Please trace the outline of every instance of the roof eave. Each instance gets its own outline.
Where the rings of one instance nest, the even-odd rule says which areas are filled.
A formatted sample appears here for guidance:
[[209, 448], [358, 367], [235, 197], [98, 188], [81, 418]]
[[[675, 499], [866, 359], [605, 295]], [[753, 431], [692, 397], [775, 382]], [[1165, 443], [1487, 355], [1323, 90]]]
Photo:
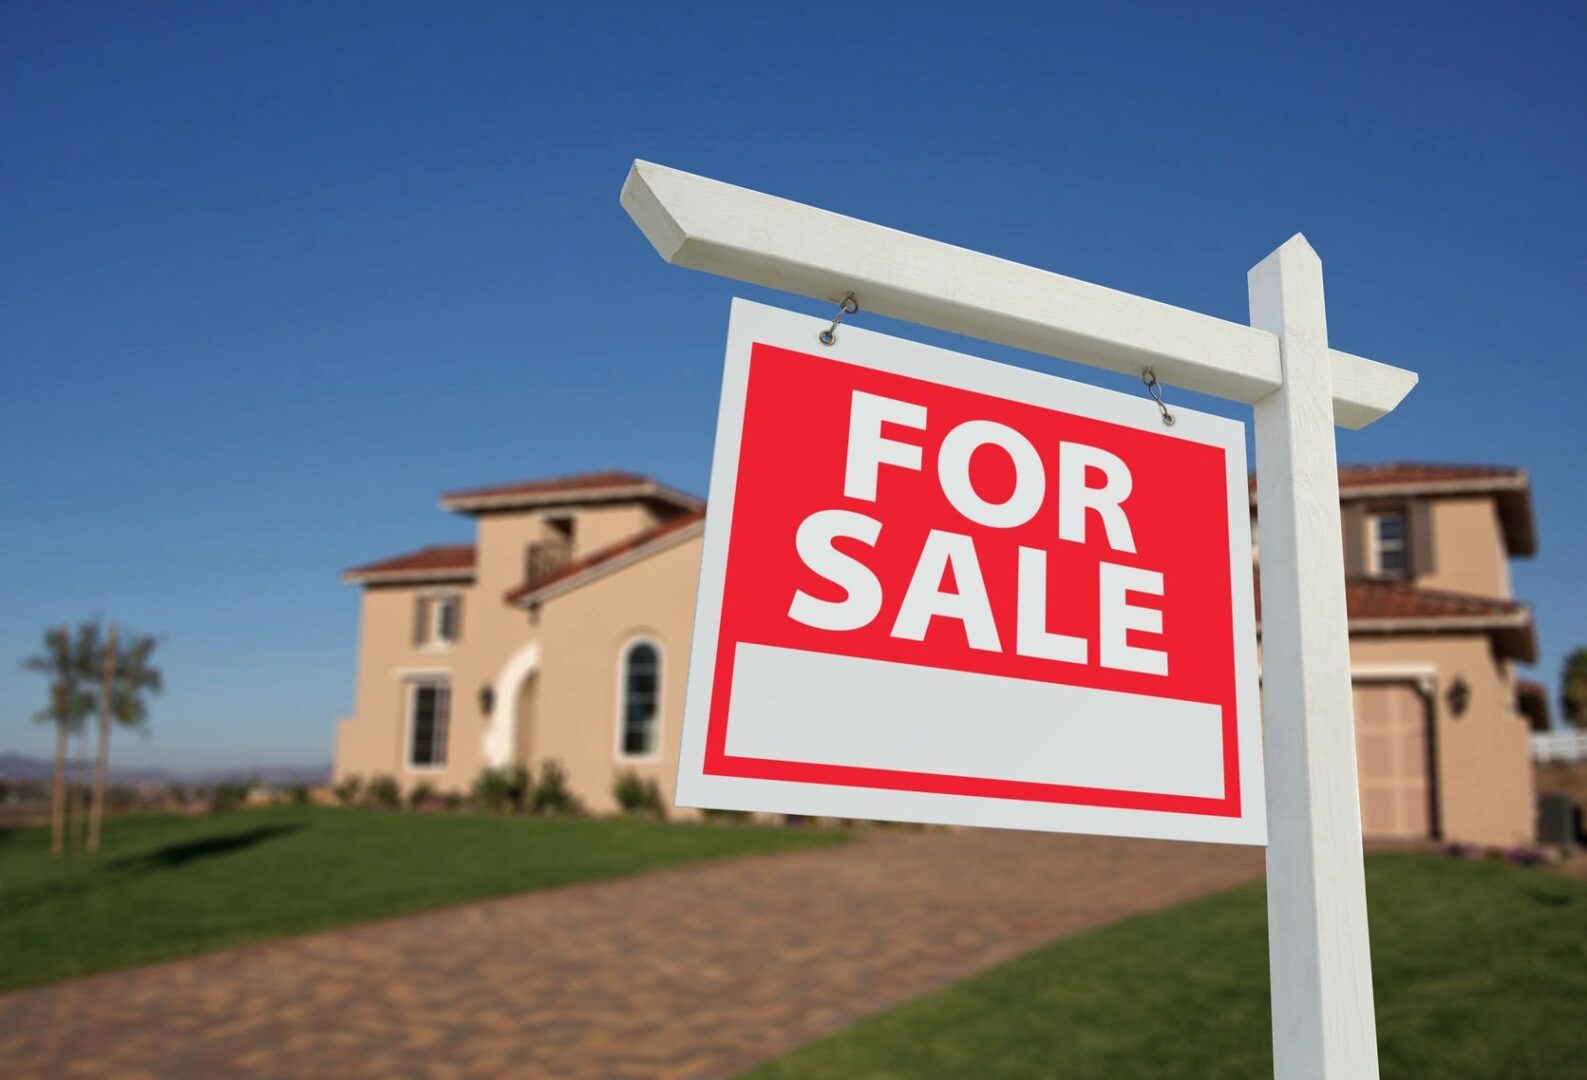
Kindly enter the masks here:
[[1498, 500], [1498, 510], [1507, 550], [1511, 556], [1533, 556], [1537, 550], [1537, 536], [1530, 493], [1530, 483], [1523, 483], [1520, 487], [1501, 493]]
[[1516, 710], [1526, 718], [1529, 727], [1536, 732], [1548, 732], [1552, 727], [1548, 690], [1542, 685], [1529, 680], [1516, 680]]
[[1526, 663], [1536, 662], [1538, 649], [1534, 624], [1528, 611], [1507, 615], [1400, 617], [1390, 618], [1352, 619], [1349, 624], [1350, 634], [1424, 634], [1485, 633], [1491, 636], [1494, 646], [1503, 658]]
[[364, 571], [350, 570], [343, 573], [340, 577], [342, 584], [357, 585], [452, 583], [472, 583], [475, 576], [473, 568], [452, 570], [438, 569], [395, 571]]
[[[1467, 633], [1482, 633], [1490, 635], [1497, 650], [1503, 658], [1530, 664], [1536, 661], [1538, 650], [1535, 628], [1530, 611], [1523, 610], [1512, 613], [1454, 616], [1416, 616], [1352, 618], [1347, 622], [1349, 635], [1437, 635]], [[1262, 627], [1260, 620], [1256, 624], [1257, 634], [1261, 637]]]
[[[1358, 500], [1417, 495], [1499, 494], [1507, 492], [1526, 492], [1531, 484], [1524, 468], [1490, 476], [1441, 479], [1398, 480], [1373, 483], [1340, 483], [1339, 488], [1341, 501]], [[1251, 501], [1256, 499], [1256, 488], [1253, 484], [1250, 489]]]
[[653, 481], [616, 487], [575, 489], [546, 492], [458, 492], [441, 495], [440, 507], [451, 512], [474, 514], [505, 510], [545, 508], [610, 503], [651, 501], [671, 506], [685, 512], [701, 508], [705, 503], [696, 497]]

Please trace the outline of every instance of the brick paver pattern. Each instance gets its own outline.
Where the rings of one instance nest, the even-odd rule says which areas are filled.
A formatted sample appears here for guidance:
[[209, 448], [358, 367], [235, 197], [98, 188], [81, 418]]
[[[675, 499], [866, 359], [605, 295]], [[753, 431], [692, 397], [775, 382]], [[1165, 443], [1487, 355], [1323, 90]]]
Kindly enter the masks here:
[[0, 1062], [7, 1077], [112, 1076], [126, 1078], [309, 1077], [726, 1077], [864, 1016], [1075, 931], [1249, 880], [1262, 872], [1260, 849], [1004, 832], [875, 830], [842, 847], [741, 859], [517, 896], [74, 981], [0, 997]]

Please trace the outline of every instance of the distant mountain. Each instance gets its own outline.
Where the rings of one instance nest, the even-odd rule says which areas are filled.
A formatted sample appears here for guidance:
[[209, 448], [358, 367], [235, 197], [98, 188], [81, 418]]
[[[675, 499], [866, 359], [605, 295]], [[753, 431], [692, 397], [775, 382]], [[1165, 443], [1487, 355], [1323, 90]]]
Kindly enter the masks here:
[[0, 754], [0, 779], [17, 780], [48, 779], [52, 774], [52, 766], [50, 762], [14, 753]]
[[[115, 785], [146, 785], [171, 783], [192, 784], [210, 784], [230, 779], [254, 779], [277, 786], [295, 784], [316, 785], [328, 783], [331, 775], [330, 765], [312, 766], [277, 765], [199, 770], [186, 772], [150, 767], [111, 765], [107, 775], [109, 783]], [[0, 780], [49, 780], [53, 774], [53, 763], [48, 760], [15, 753], [0, 753]]]

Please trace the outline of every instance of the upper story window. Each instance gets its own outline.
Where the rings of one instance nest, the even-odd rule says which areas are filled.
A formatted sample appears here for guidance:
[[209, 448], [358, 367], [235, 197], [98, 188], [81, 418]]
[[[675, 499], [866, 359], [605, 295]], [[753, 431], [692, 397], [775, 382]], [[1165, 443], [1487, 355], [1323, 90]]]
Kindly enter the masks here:
[[621, 666], [621, 701], [619, 741], [620, 756], [626, 758], [644, 758], [653, 756], [657, 751], [658, 743], [659, 689], [661, 662], [659, 649], [652, 642], [641, 640], [630, 644], [623, 654]]
[[409, 714], [408, 763], [410, 768], [440, 768], [446, 764], [450, 700], [449, 683], [445, 678], [429, 678], [409, 683]]
[[1388, 577], [1405, 577], [1409, 569], [1406, 521], [1406, 515], [1402, 510], [1376, 512], [1369, 519], [1371, 542], [1371, 572], [1379, 576]]
[[413, 643], [418, 646], [449, 646], [460, 638], [462, 597], [454, 593], [440, 594], [421, 594], [415, 598], [414, 630]]

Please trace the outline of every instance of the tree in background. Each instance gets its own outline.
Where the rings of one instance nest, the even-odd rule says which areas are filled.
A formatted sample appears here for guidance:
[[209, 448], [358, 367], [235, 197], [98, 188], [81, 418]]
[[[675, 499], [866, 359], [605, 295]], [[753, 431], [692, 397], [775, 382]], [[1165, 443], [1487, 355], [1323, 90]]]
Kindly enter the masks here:
[[100, 679], [98, 749], [89, 822], [87, 847], [90, 852], [98, 851], [104, 805], [111, 724], [131, 729], [143, 730], [147, 720], [147, 695], [160, 693], [163, 686], [162, 672], [149, 661], [158, 642], [153, 637], [130, 634], [119, 644], [117, 626], [112, 622], [101, 637], [98, 626], [86, 624], [79, 631], [90, 631], [80, 657], [86, 666], [98, 666]]
[[1566, 722], [1577, 728], [1587, 728], [1587, 646], [1579, 646], [1568, 655], [1563, 666], [1561, 677], [1561, 710]]
[[56, 747], [52, 786], [52, 852], [59, 855], [64, 849], [66, 791], [66, 762], [69, 737], [80, 730], [93, 707], [93, 698], [86, 686], [80, 649], [70, 630], [65, 626], [43, 633], [44, 652], [24, 661], [24, 668], [47, 676], [50, 680], [46, 707], [34, 716], [39, 722], [53, 722], [56, 726]]

